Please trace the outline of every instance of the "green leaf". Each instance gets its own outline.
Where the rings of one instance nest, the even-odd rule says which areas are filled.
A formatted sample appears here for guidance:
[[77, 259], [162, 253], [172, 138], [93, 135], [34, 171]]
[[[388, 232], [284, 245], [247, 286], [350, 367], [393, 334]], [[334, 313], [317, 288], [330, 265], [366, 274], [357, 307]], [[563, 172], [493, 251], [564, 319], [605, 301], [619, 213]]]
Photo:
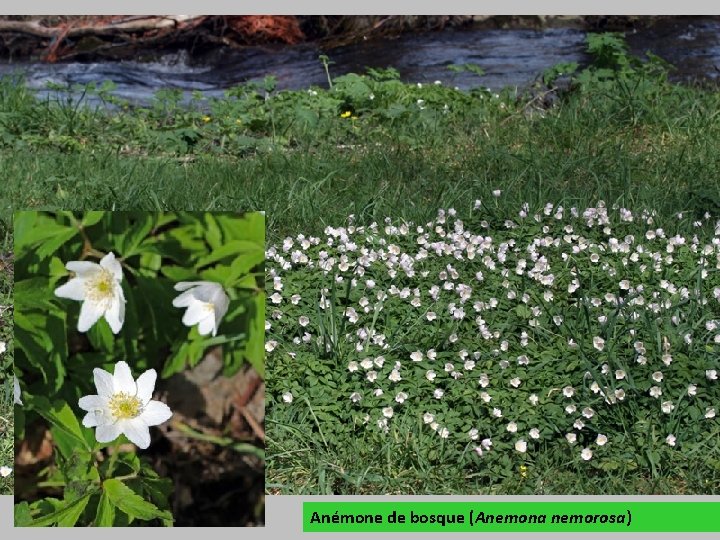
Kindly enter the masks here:
[[115, 479], [108, 479], [103, 484], [104, 493], [106, 493], [111, 502], [118, 508], [129, 516], [143, 520], [149, 520], [157, 518], [164, 519], [173, 519], [170, 513], [159, 509], [152, 503], [145, 500], [119, 480]]
[[[27, 525], [37, 527], [46, 527], [53, 524], [58, 524], [72, 521], [73, 525], [84, 509], [93, 493], [88, 493], [82, 497], [71, 502], [63, 506], [59, 509], [52, 513], [34, 520]], [[71, 520], [76, 516], [74, 521]]]
[[42, 310], [56, 309], [53, 299], [52, 293], [49, 289], [49, 283], [47, 279], [43, 277], [37, 277], [18, 281], [15, 285], [14, 297], [15, 309], [21, 311], [32, 309], [44, 309]]
[[58, 518], [58, 526], [65, 527], [73, 527], [75, 525], [85, 509], [92, 494], [91, 492], [74, 501], [70, 505], [66, 510], [62, 517]]
[[95, 521], [95, 526], [102, 527], [109, 527], [113, 526], [115, 515], [115, 507], [106, 491], [103, 491], [98, 506]]
[[205, 238], [210, 246], [212, 251], [219, 249], [222, 245], [222, 234], [216, 220], [211, 213], [205, 213], [204, 217], [205, 217], [206, 228], [205, 233]]
[[14, 527], [24, 527], [32, 525], [32, 519], [29, 505], [27, 501], [22, 502], [14, 506]]
[[[130, 231], [123, 239], [122, 246], [120, 248], [124, 258], [128, 258], [138, 253], [141, 245], [153, 228], [154, 224], [153, 214], [147, 213], [140, 215], [137, 223], [135, 223]], [[134, 213], [132, 217], [136, 217]]]
[[264, 247], [256, 242], [241, 240], [233, 240], [214, 250], [208, 255], [199, 259], [197, 265], [199, 267], [203, 267], [231, 256], [243, 256], [247, 255], [257, 259], [258, 254], [261, 254], [260, 261], [264, 260]]
[[176, 353], [166, 361], [161, 374], [161, 378], [167, 378], [183, 370], [187, 363], [198, 362], [202, 350], [198, 353], [197, 348], [192, 346], [192, 342], [185, 341], [180, 346]]
[[81, 224], [84, 227], [89, 227], [96, 224], [104, 217], [105, 213], [104, 211], [89, 211], [84, 214]]
[[256, 312], [251, 320], [250, 334], [247, 346], [247, 356], [248, 360], [262, 378], [265, 378], [264, 360], [265, 348], [265, 293], [263, 292], [257, 295], [255, 304], [256, 308]]
[[115, 338], [109, 325], [106, 320], [103, 318], [91, 327], [87, 333], [88, 338], [95, 349], [106, 351], [111, 353], [114, 349], [115, 342]]
[[89, 452], [93, 449], [87, 444], [77, 419], [69, 405], [63, 401], [56, 401], [51, 405], [48, 399], [42, 396], [33, 396], [29, 404], [35, 411], [64, 433], [70, 437]]

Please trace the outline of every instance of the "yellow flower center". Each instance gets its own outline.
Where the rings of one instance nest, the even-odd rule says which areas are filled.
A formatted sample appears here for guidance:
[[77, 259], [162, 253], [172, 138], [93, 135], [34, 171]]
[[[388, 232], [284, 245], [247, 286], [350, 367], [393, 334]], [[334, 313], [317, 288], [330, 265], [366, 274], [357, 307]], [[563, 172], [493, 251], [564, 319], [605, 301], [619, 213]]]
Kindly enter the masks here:
[[86, 297], [92, 301], [98, 302], [111, 299], [114, 293], [114, 277], [108, 270], [102, 269], [86, 281]]
[[142, 411], [142, 405], [140, 400], [136, 396], [132, 396], [124, 392], [120, 392], [113, 395], [110, 399], [108, 405], [110, 411], [117, 420], [131, 419], [137, 417]]

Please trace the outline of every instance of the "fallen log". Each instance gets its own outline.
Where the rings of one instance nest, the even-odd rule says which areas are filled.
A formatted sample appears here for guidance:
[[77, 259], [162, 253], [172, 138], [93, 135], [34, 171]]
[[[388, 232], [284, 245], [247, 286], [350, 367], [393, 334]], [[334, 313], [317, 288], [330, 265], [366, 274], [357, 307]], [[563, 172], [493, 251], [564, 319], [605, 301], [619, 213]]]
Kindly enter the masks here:
[[0, 32], [9, 32], [20, 33], [42, 38], [55, 38], [62, 34], [68, 38], [90, 36], [116, 36], [131, 33], [141, 33], [164, 29], [178, 29], [203, 22], [208, 16], [173, 15], [173, 16], [135, 17], [101, 23], [93, 20], [89, 22], [77, 21], [68, 22], [55, 27], [48, 27], [35, 20], [22, 21], [8, 20], [0, 20]]
[[185, 47], [222, 46], [238, 47], [256, 43], [278, 42], [293, 44], [303, 41], [305, 36], [295, 16], [213, 16], [165, 15], [161, 16], [95, 16], [35, 19], [0, 19], [0, 54], [13, 58], [18, 50], [20, 57], [34, 56], [48, 62], [79, 57], [86, 59], [106, 55], [117, 59], [134, 57], [139, 51], [155, 51], [159, 47], [172, 49]]

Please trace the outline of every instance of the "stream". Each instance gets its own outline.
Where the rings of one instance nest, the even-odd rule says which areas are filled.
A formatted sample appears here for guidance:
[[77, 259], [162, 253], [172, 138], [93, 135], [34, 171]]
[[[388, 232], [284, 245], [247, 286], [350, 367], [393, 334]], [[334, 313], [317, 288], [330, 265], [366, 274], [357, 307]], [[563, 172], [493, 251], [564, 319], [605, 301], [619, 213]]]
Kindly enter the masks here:
[[[327, 87], [327, 77], [318, 55], [327, 54], [333, 63], [330, 67], [331, 76], [336, 76], [350, 72], [363, 72], [366, 67], [382, 68], [393, 67], [399, 71], [402, 79], [409, 82], [432, 82], [437, 80], [464, 89], [481, 86], [496, 90], [507, 87], [521, 88], [531, 83], [548, 68], [562, 62], [588, 63], [589, 59], [585, 51], [586, 32], [576, 28], [520, 29], [479, 29], [467, 28], [404, 35], [393, 39], [374, 39], [351, 45], [323, 51], [313, 44], [265, 46], [252, 46], [241, 49], [219, 48], [202, 56], [191, 57], [186, 51], [165, 55], [148, 62], [131, 61], [84, 63], [0, 63], [0, 75], [22, 73], [29, 86], [41, 95], [48, 93], [47, 84], [71, 85], [112, 81], [116, 86], [115, 95], [139, 104], [148, 103], [160, 88], [178, 88], [188, 93], [199, 90], [205, 97], [221, 97], [226, 89], [243, 82], [274, 76], [280, 89], [301, 89], [313, 85]], [[720, 80], [720, 23], [717, 19], [679, 18], [660, 22], [650, 28], [626, 33], [627, 40], [633, 54], [641, 55], [649, 50], [676, 66], [672, 78], [682, 82], [703, 81], [717, 84]], [[476, 64], [486, 72], [481, 76], [467, 72], [454, 72], [447, 68], [452, 64]]]

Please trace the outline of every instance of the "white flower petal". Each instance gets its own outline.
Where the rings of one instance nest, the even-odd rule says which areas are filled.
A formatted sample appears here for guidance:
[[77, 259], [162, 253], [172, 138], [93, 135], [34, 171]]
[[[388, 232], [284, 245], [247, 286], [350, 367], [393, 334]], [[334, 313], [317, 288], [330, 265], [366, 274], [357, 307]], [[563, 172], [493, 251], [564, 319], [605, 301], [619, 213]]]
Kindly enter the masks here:
[[206, 304], [193, 298], [190, 303], [182, 319], [183, 324], [187, 326], [193, 326], [205, 319], [211, 316], [211, 312], [207, 310]]
[[214, 306], [214, 317], [215, 329], [214, 336], [217, 331], [221, 320], [228, 311], [229, 303], [229, 299], [226, 294], [221, 290], [222, 295], [215, 301]]
[[216, 335], [216, 330], [214, 316], [215, 315], [211, 314], [203, 320], [201, 320], [198, 326], [198, 331], [200, 335], [207, 335], [212, 332], [214, 337], [215, 333]]
[[88, 261], [69, 261], [65, 266], [67, 270], [73, 272], [82, 278], [94, 274], [100, 270], [100, 266], [96, 263]]
[[148, 448], [150, 443], [150, 435], [148, 425], [140, 418], [133, 419], [122, 422], [122, 431], [129, 440], [142, 449]]
[[168, 420], [173, 414], [170, 408], [165, 403], [155, 400], [148, 403], [140, 417], [148, 426], [152, 426], [161, 424]]
[[101, 443], [110, 442], [114, 440], [121, 434], [121, 430], [119, 424], [115, 423], [113, 424], [102, 424], [97, 426], [95, 434], [97, 441]]
[[185, 292], [173, 299], [172, 303], [174, 307], [188, 307], [194, 298], [191, 290]]
[[124, 319], [124, 304], [114, 299], [108, 310], [104, 314], [105, 318], [114, 334], [118, 334], [122, 327], [124, 321], [121, 317], [121, 310]]
[[104, 315], [104, 309], [100, 304], [85, 300], [81, 306], [78, 324], [78, 332], [86, 332]]
[[98, 395], [88, 395], [80, 398], [79, 403], [80, 408], [86, 411], [93, 411], [97, 409], [101, 409], [105, 407], [107, 400]]
[[137, 387], [133, 378], [129, 367], [127, 363], [122, 361], [116, 363], [113, 377], [114, 393], [123, 392], [132, 396], [137, 395]]
[[54, 294], [59, 297], [79, 301], [85, 300], [85, 289], [84, 280], [80, 278], [72, 278], [70, 281], [55, 289]]
[[177, 291], [185, 291], [202, 283], [204, 282], [179, 282], [175, 284], [174, 289]]
[[106, 417], [103, 412], [95, 411], [89, 411], [84, 417], [82, 421], [83, 426], [90, 428], [99, 426], [104, 423]]
[[14, 377], [14, 404], [23, 405], [21, 398], [21, 389], [17, 377]]
[[154, 388], [156, 382], [157, 374], [154, 369], [150, 369], [141, 374], [136, 383], [137, 387], [137, 398], [144, 404], [151, 400]]
[[113, 376], [105, 370], [96, 367], [93, 371], [95, 385], [99, 396], [109, 398], [113, 393], [114, 389], [113, 380]]
[[119, 261], [115, 257], [114, 253], [110, 252], [103, 257], [100, 262], [100, 266], [110, 271], [113, 275], [116, 281], [122, 281], [123, 276], [122, 271], [122, 267]]

